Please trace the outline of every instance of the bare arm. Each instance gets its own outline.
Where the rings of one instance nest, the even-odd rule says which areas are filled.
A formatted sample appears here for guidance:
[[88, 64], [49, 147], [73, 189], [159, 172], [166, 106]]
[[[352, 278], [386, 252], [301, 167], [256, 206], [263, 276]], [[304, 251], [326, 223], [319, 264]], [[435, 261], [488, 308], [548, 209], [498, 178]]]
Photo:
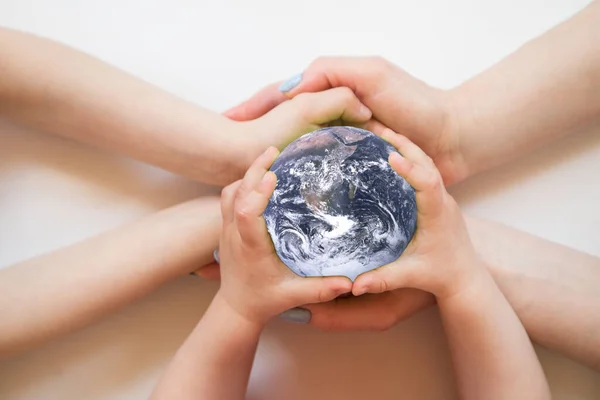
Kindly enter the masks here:
[[172, 399], [241, 400], [245, 398], [247, 386], [260, 335], [264, 325], [251, 322], [241, 317], [217, 294], [202, 319], [186, 341], [177, 352], [153, 393], [151, 400]]
[[342, 119], [357, 122], [366, 122], [371, 116], [370, 111], [359, 102], [349, 90], [339, 90], [296, 102], [255, 121], [237, 122], [183, 100], [84, 53], [50, 40], [29, 34], [0, 27], [0, 116], [35, 129], [69, 138], [142, 161], [205, 183], [223, 186], [241, 177], [252, 161], [270, 145], [282, 147], [300, 135], [331, 121]]
[[226, 169], [235, 167], [234, 148], [230, 145], [233, 123], [218, 114], [200, 108], [84, 53], [50, 40], [29, 34], [0, 27], [0, 115], [38, 130], [59, 135], [130, 157], [208, 183], [222, 183], [229, 180]]
[[218, 197], [208, 197], [176, 206], [145, 218], [139, 221], [63, 249], [0, 270], [0, 357], [32, 346], [78, 328], [122, 306], [147, 294], [161, 285], [179, 276], [183, 276], [212, 261], [212, 252], [218, 243], [218, 237], [221, 227]]
[[454, 296], [447, 298], [438, 298], [438, 305], [451, 352], [461, 398], [468, 400], [488, 399], [497, 400], [525, 398], [533, 400], [540, 399], [550, 399], [548, 387], [537, 357], [525, 330], [519, 319], [489, 274], [484, 271], [469, 288]]
[[240, 400], [245, 398], [246, 388], [260, 333], [268, 321], [286, 309], [302, 304], [331, 300], [351, 290], [352, 282], [344, 277], [300, 277], [287, 268], [276, 255], [262, 215], [276, 187], [276, 175], [268, 170], [279, 153], [272, 146], [260, 156], [247, 171], [243, 181], [236, 182], [224, 189], [221, 198], [221, 207], [223, 226], [219, 243], [222, 279], [220, 289], [210, 307], [194, 331], [175, 356], [154, 391], [152, 399], [167, 399]]
[[512, 54], [490, 68], [449, 92], [450, 104], [455, 111], [455, 125], [452, 129], [458, 132], [459, 150], [470, 175], [497, 166], [561, 136], [590, 125], [600, 116], [600, 23], [600, 1], [595, 1], [573, 17], [526, 44]]
[[383, 137], [396, 147], [402, 155], [391, 153], [389, 159], [390, 166], [415, 189], [417, 208], [417, 229], [406, 250], [396, 261], [358, 276], [353, 286], [353, 294], [377, 293], [400, 288], [417, 288], [435, 295], [449, 343], [461, 395], [466, 400], [490, 399], [497, 400], [524, 398], [538, 400], [550, 398], [549, 388], [539, 361], [523, 325], [497, 286], [473, 247], [462, 215], [455, 201], [445, 190], [440, 173], [424, 152], [406, 138], [388, 131]]
[[600, 280], [600, 259], [592, 256], [497, 223], [471, 218], [466, 218], [470, 234], [478, 252], [484, 260], [498, 285], [518, 315], [532, 339], [541, 345], [560, 352], [596, 370], [600, 370], [600, 295], [598, 288]]

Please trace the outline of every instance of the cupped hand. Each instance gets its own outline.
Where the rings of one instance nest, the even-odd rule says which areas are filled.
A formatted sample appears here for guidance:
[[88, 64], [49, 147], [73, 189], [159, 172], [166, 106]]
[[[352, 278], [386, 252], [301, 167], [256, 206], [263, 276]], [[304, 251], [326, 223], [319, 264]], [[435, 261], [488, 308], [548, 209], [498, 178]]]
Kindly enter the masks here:
[[233, 180], [240, 179], [253, 161], [269, 146], [273, 146], [281, 150], [294, 140], [302, 135], [323, 127], [335, 125], [344, 125], [363, 126], [372, 118], [372, 113], [355, 95], [350, 89], [343, 87], [326, 90], [318, 93], [309, 93], [299, 94], [291, 100], [278, 105], [251, 120], [235, 123], [233, 140], [231, 144], [232, 150], [232, 171], [235, 175]]
[[434, 160], [447, 186], [465, 179], [468, 173], [466, 164], [461, 153], [456, 117], [451, 98], [447, 92], [429, 86], [384, 59], [377, 57], [323, 57], [313, 62], [303, 73], [286, 82], [269, 85], [245, 102], [227, 111], [224, 115], [231, 119], [242, 121], [258, 118], [278, 105], [307, 92], [318, 92], [338, 87], [346, 87], [351, 89], [362, 103], [372, 111], [374, 120], [365, 127], [377, 134], [381, 133], [384, 125], [406, 136], [424, 150]]
[[218, 295], [227, 302], [230, 307], [247, 320], [257, 323], [264, 323], [286, 310], [303, 304], [329, 301], [351, 290], [352, 282], [345, 277], [327, 277], [305, 278], [296, 275], [280, 261], [269, 238], [265, 221], [262, 215], [276, 186], [276, 175], [268, 170], [278, 154], [277, 148], [269, 147], [249, 168], [242, 181], [238, 181], [230, 185], [223, 190], [221, 202], [223, 226], [220, 239], [219, 252], [221, 287]]
[[479, 259], [471, 242], [464, 219], [456, 203], [446, 190], [439, 172], [431, 159], [419, 147], [403, 136], [388, 130], [381, 137], [395, 147], [399, 153], [392, 152], [389, 157], [390, 166], [415, 189], [417, 208], [417, 228], [414, 236], [404, 252], [396, 261], [361, 275], [354, 282], [352, 292], [357, 296], [366, 293], [379, 293], [402, 288], [415, 288], [434, 294], [438, 300], [455, 295], [466, 289], [487, 271]]

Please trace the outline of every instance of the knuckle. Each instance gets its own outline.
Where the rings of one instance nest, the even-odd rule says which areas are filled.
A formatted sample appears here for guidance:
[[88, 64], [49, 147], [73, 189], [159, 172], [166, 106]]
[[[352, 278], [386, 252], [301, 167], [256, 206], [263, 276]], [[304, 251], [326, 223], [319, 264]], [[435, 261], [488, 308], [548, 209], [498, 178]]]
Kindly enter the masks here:
[[430, 190], [432, 191], [440, 189], [441, 185], [441, 180], [432, 170], [425, 179], [424, 185], [426, 189], [426, 190]]
[[246, 222], [250, 220], [251, 216], [250, 212], [248, 208], [244, 202], [238, 202], [240, 203], [236, 203], [234, 213], [235, 211], [235, 219], [241, 222]]
[[350, 88], [346, 87], [340, 87], [335, 89], [337, 91], [337, 95], [340, 102], [340, 103], [347, 104], [354, 102], [357, 99], [354, 93]]
[[388, 285], [386, 280], [385, 279], [381, 279], [379, 283], [380, 294], [381, 293], [386, 292], [388, 289]]
[[222, 193], [221, 195], [223, 199], [229, 199], [233, 197], [236, 192], [236, 186], [235, 184], [231, 184], [222, 189]]

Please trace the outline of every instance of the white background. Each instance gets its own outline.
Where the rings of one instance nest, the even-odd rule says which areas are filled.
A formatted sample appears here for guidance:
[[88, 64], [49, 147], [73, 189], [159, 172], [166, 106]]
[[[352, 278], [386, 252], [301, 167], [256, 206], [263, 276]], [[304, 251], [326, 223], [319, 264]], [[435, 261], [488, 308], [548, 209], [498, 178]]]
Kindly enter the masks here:
[[[448, 89], [493, 64], [519, 46], [584, 7], [589, 1], [575, 0], [479, 1], [475, 0], [435, 1], [263, 1], [152, 1], [0, 0], [0, 25], [27, 30], [68, 43], [207, 108], [222, 112], [268, 82], [300, 72], [314, 57], [327, 54], [382, 55], [430, 83]], [[159, 170], [89, 148], [0, 123], [0, 267], [66, 245], [211, 190]], [[455, 395], [447, 349], [436, 310], [421, 313], [385, 333], [326, 334], [303, 326], [274, 322], [265, 332], [251, 381], [249, 399], [454, 399]], [[0, 363], [0, 399], [144, 399], [149, 394], [166, 362], [201, 316], [217, 285], [189, 277], [172, 283], [151, 296], [90, 327], [34, 351]], [[502, 168], [477, 177], [452, 190], [465, 210], [600, 256], [600, 185], [596, 176], [600, 168], [600, 136], [597, 131], [572, 136]], [[600, 399], [600, 376], [554, 353], [538, 349], [556, 399]]]

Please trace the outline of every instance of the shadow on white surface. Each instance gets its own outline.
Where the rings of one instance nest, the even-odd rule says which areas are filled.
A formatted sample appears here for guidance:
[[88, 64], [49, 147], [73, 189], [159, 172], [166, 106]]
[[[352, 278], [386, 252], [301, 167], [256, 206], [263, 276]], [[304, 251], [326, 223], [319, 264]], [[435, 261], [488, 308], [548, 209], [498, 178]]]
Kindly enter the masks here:
[[[46, 137], [19, 128], [2, 126], [0, 135], [3, 145], [0, 149], [0, 221], [0, 250], [7, 249], [10, 257], [24, 257], [43, 250], [49, 250], [120, 224], [138, 215], [157, 210], [214, 190], [152, 168], [63, 140]], [[324, 333], [305, 326], [274, 321], [266, 331], [260, 345], [249, 388], [248, 400], [343, 399], [368, 398], [391, 399], [453, 400], [456, 396], [447, 347], [436, 310], [432, 308], [383, 333]], [[25, 354], [0, 362], [0, 398], [10, 400], [144, 399], [148, 396], [167, 362], [200, 318], [218, 285], [187, 276], [170, 284], [148, 297], [92, 326]], [[546, 218], [553, 219], [552, 208], [568, 200], [556, 191], [555, 179], [565, 180], [564, 196], [581, 186], [588, 190], [579, 207], [592, 207], [599, 194], [580, 180], [596, 174], [587, 163], [598, 159], [600, 140], [593, 131], [566, 139], [496, 171], [481, 175], [453, 190], [459, 201], [476, 213], [493, 219], [514, 222], [531, 214], [531, 207]], [[556, 354], [537, 349], [551, 383], [555, 399], [594, 398], [600, 391], [597, 374]], [[534, 196], [554, 196], [546, 209]], [[510, 214], [505, 210], [517, 208], [524, 203], [523, 214]], [[531, 231], [540, 234], [540, 224], [533, 220]], [[590, 232], [581, 213], [582, 232]], [[581, 246], [585, 238], [577, 236], [574, 241]], [[567, 179], [575, 173], [580, 179]]]

